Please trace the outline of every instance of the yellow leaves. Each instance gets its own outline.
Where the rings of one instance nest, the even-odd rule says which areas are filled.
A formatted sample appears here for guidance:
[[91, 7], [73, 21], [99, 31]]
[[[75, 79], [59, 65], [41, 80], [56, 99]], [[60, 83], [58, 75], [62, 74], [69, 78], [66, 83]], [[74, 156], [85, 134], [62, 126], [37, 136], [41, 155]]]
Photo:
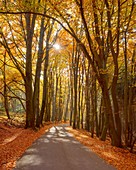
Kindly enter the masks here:
[[130, 39], [129, 38], [128, 43], [129, 48], [133, 49], [134, 48], [136, 43], [136, 39]]
[[18, 81], [22, 80], [22, 78], [20, 74], [17, 70], [12, 68], [8, 68], [7, 70], [6, 68], [6, 79], [7, 83], [15, 82]]

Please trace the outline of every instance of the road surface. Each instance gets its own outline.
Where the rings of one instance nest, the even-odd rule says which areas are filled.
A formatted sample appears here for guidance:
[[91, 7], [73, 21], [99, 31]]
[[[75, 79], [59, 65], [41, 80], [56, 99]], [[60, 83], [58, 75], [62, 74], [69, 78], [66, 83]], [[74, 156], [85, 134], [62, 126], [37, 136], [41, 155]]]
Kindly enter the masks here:
[[115, 168], [107, 164], [104, 160], [100, 158], [94, 153], [80, 143], [75, 139], [74, 139], [72, 134], [66, 131], [66, 125], [58, 125], [60, 126], [55, 126], [50, 129], [49, 130], [49, 131], [40, 138], [33, 143], [31, 147], [27, 149], [25, 153], [22, 156], [17, 162], [16, 167], [14, 170], [115, 170]]

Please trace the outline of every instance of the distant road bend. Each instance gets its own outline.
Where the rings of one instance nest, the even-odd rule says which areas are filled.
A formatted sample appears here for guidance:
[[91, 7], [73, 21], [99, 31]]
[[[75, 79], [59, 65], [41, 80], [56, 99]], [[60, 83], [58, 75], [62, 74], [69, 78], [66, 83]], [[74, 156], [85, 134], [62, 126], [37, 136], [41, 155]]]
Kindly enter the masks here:
[[75, 139], [74, 139], [72, 134], [67, 132], [66, 129], [66, 125], [58, 125], [60, 126], [55, 126], [53, 127], [45, 134], [33, 143], [31, 147], [27, 149], [25, 153], [22, 156], [17, 162], [16, 167], [14, 170], [115, 170], [115, 168], [110, 165], [107, 164], [104, 160], [100, 158], [94, 153], [80, 143]]

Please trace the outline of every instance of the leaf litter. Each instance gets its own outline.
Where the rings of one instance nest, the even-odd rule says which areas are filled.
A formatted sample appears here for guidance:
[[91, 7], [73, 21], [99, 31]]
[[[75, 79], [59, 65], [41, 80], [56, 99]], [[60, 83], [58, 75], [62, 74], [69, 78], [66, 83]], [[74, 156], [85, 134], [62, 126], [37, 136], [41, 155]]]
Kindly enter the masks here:
[[[0, 170], [12, 170], [15, 166], [17, 161], [29, 146], [31, 146], [34, 141], [46, 132], [47, 132], [49, 128], [57, 124], [49, 123], [47, 123], [37, 131], [35, 131], [31, 129], [24, 129], [22, 125], [21, 127], [14, 125], [12, 125], [4, 120], [5, 121], [0, 121]], [[75, 138], [84, 145], [86, 146], [102, 158], [108, 163], [114, 166], [119, 170], [135, 170], [136, 168], [136, 154], [131, 153], [127, 150], [122, 148], [118, 148], [110, 145], [110, 140], [102, 141], [100, 141], [97, 137], [91, 138], [90, 133], [85, 131], [86, 130], [77, 130], [70, 128], [72, 127], [67, 127], [67, 130], [74, 135]]]
[[91, 151], [95, 152], [98, 156], [102, 158], [108, 163], [112, 165], [119, 170], [136, 170], [136, 154], [128, 152], [130, 151], [128, 150], [123, 148], [119, 148], [112, 146], [111, 147], [110, 140], [103, 141], [99, 140], [96, 136], [93, 138], [92, 139], [90, 133], [84, 130], [73, 129], [70, 127], [68, 127], [67, 130], [74, 135], [74, 136], [79, 142], [88, 147]]

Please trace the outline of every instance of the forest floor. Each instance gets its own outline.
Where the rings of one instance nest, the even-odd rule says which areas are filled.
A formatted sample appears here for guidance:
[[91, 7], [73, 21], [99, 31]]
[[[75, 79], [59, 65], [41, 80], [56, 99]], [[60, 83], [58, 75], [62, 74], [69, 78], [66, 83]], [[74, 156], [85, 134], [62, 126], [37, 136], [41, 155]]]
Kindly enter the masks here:
[[119, 170], [136, 170], [136, 153], [130, 153], [129, 150], [123, 148], [119, 148], [112, 146], [111, 147], [110, 139], [108, 139], [105, 141], [100, 141], [95, 135], [94, 138], [92, 138], [90, 137], [90, 133], [84, 130], [75, 130], [70, 127], [67, 128], [67, 129], [70, 133], [74, 134], [74, 136], [79, 142], [88, 147], [94, 152], [102, 158], [108, 163], [112, 165], [118, 169]]
[[[13, 169], [14, 166], [15, 168], [16, 161], [33, 142], [43, 134], [48, 131], [48, 129], [57, 124], [50, 123], [46, 123], [44, 127], [40, 128], [40, 130], [38, 131], [34, 131], [31, 129], [24, 129], [23, 127], [23, 123], [22, 125], [15, 121], [13, 122], [4, 118], [0, 118], [0, 170], [9, 170]], [[127, 150], [119, 148], [114, 147], [110, 145], [110, 141], [108, 139], [106, 142], [100, 141], [97, 137], [91, 138], [89, 133], [83, 130], [74, 130], [70, 127], [67, 127], [67, 129], [70, 133], [74, 134], [75, 138], [83, 144], [88, 147], [102, 158], [104, 159], [110, 164], [114, 166], [119, 170], [135, 170], [136, 168], [136, 154], [131, 153]]]

